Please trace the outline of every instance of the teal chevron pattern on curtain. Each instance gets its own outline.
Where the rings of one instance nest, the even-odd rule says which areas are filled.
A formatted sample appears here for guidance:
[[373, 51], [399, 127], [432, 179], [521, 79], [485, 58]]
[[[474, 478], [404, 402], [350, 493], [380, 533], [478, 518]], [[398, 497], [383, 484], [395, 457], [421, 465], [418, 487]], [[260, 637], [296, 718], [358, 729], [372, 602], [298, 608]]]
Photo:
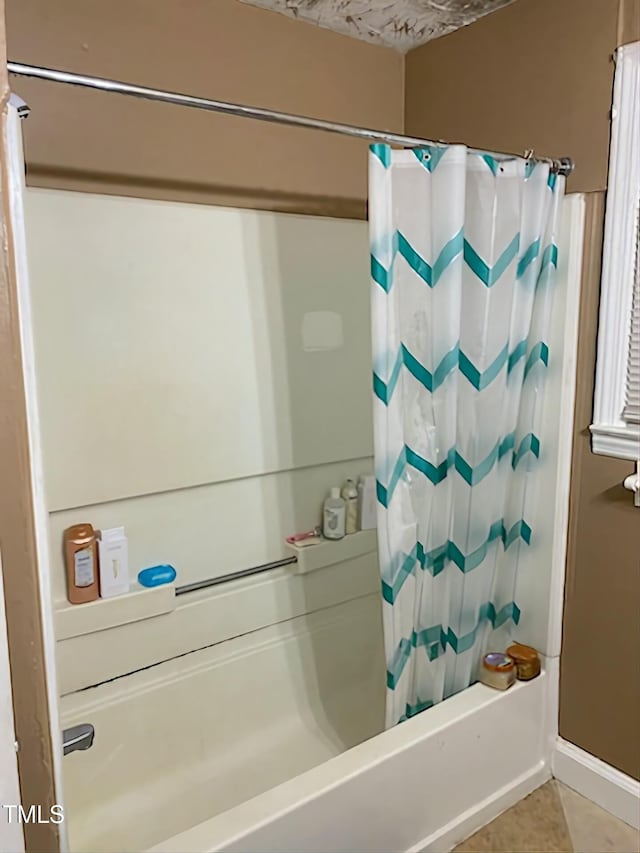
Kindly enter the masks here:
[[522, 614], [515, 599], [523, 552], [536, 536], [527, 519], [536, 496], [536, 467], [543, 450], [539, 439], [545, 375], [549, 362], [548, 334], [557, 262], [557, 232], [564, 182], [544, 163], [472, 153], [463, 146], [434, 146], [402, 151], [381, 144], [371, 145], [369, 211], [371, 250], [375, 459], [378, 507], [378, 529], [387, 671], [387, 726], [392, 726], [474, 683], [482, 655], [491, 648], [503, 650]]

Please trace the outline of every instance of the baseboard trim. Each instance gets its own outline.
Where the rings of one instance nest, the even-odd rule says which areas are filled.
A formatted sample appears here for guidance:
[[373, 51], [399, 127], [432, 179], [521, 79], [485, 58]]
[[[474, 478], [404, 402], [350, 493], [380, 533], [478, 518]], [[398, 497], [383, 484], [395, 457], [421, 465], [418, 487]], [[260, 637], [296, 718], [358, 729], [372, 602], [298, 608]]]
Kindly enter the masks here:
[[483, 827], [549, 780], [552, 776], [547, 762], [540, 761], [538, 765], [520, 776], [478, 804], [464, 812], [451, 822], [409, 849], [406, 853], [440, 853], [451, 850], [458, 844]]
[[553, 776], [561, 782], [579, 793], [636, 829], [640, 829], [640, 783], [622, 772], [562, 738], [558, 738], [552, 757], [551, 763]]

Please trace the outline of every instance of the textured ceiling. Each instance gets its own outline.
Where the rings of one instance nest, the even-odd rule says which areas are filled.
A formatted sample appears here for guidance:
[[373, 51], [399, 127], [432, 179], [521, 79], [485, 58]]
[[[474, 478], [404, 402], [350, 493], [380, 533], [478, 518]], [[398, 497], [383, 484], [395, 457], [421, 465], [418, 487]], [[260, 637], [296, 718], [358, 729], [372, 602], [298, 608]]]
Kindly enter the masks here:
[[242, 0], [252, 5], [265, 8], [351, 36], [391, 47], [404, 52], [470, 23], [480, 17], [508, 4], [511, 0], [319, 0], [318, 0]]

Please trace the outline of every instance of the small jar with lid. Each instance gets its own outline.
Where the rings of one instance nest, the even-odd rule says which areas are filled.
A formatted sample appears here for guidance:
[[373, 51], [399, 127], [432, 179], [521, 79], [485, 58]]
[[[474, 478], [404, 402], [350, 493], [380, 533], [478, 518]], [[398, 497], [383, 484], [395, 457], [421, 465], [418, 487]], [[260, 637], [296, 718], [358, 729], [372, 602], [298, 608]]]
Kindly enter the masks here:
[[486, 685], [493, 688], [501, 690], [505, 690], [512, 686], [516, 680], [516, 668], [515, 661], [509, 655], [498, 652], [492, 652], [485, 655], [481, 661], [479, 680]]
[[536, 650], [532, 647], [518, 643], [514, 643], [508, 647], [506, 654], [515, 660], [517, 679], [524, 681], [533, 679], [540, 674], [541, 668], [540, 658]]

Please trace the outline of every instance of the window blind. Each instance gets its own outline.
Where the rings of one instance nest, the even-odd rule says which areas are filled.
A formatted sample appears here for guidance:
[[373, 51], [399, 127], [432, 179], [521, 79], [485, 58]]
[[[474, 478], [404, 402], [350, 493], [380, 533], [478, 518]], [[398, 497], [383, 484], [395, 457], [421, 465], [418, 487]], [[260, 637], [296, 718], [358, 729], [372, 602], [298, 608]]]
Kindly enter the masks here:
[[636, 210], [635, 251], [634, 274], [632, 305], [632, 311], [628, 351], [625, 396], [625, 404], [623, 412], [623, 419], [629, 423], [640, 423], [640, 197]]

